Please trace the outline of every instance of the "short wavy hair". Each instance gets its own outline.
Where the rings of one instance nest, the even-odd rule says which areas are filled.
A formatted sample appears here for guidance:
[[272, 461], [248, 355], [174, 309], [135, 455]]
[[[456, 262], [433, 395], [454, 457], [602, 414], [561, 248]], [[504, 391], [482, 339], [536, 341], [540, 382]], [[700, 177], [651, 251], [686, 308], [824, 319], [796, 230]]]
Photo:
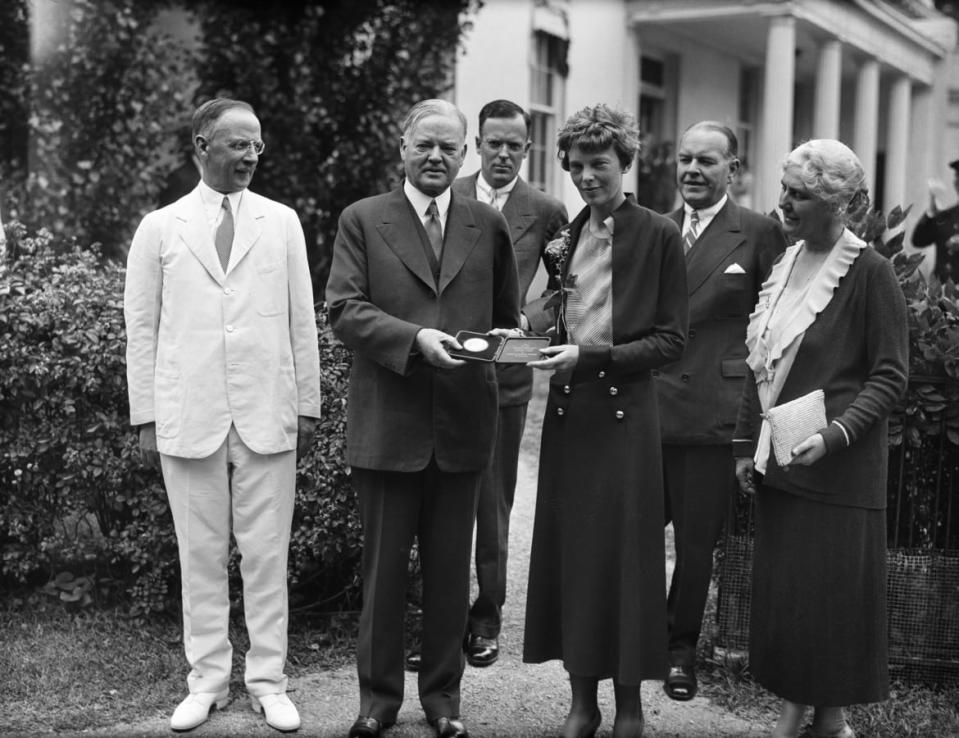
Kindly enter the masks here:
[[453, 117], [458, 120], [462, 129], [464, 141], [467, 133], [467, 121], [465, 116], [458, 107], [446, 100], [435, 98], [420, 101], [410, 109], [402, 124], [402, 137], [408, 140], [412, 132], [421, 121], [428, 117], [435, 115]]
[[868, 199], [865, 171], [858, 157], [849, 147], [837, 140], [829, 139], [813, 139], [801, 144], [788, 154], [783, 163], [783, 170], [794, 165], [803, 184], [810, 193], [830, 205], [837, 214], [843, 214], [850, 210], [859, 209]]
[[629, 169], [640, 149], [639, 129], [633, 117], [627, 113], [611, 108], [602, 102], [594, 106], [586, 107], [571, 115], [557, 135], [558, 157], [564, 170], [569, 171], [569, 152], [574, 146], [578, 146], [584, 151], [592, 153], [603, 151], [612, 145], [623, 168]]

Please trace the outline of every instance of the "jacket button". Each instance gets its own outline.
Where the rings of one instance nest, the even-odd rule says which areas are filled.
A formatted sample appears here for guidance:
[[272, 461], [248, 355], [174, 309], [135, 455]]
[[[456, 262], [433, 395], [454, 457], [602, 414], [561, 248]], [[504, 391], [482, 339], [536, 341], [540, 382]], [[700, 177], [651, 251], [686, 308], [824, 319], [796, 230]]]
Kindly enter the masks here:
[[605, 377], [606, 375], [605, 371], [601, 371], [598, 373], [598, 377], [601, 379]]
[[616, 396], [618, 393], [618, 388], [614, 386], [613, 386], [609, 388], [609, 394], [612, 396]]
[[564, 394], [568, 394], [567, 395], [571, 393], [571, 387], [568, 385], [564, 385], [563, 390], [562, 390]]
[[234, 330], [234, 326], [232, 325], [227, 325], [225, 328], [228, 333], [232, 333]]
[[685, 373], [681, 375], [681, 380], [686, 383], [688, 383], [690, 378], [689, 374]]
[[659, 377], [661, 373], [658, 369], [654, 369], [652, 370], [651, 371], [651, 376], [654, 377]]
[[695, 329], [690, 328], [688, 331], [688, 337], [690, 338], [694, 338], [696, 334]]
[[615, 416], [617, 420], [621, 420], [625, 417], [625, 413], [620, 410], [615, 411]]
[[562, 416], [565, 414], [565, 410], [563, 407], [559, 407], [558, 409], [557, 407], [557, 415]]

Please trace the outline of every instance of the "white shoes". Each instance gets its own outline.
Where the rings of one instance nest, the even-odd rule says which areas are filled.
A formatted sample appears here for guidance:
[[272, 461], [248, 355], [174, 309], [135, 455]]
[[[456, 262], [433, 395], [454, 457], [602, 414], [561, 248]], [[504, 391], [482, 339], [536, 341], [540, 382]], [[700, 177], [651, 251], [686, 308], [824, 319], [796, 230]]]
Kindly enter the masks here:
[[251, 706], [254, 711], [264, 713], [267, 724], [277, 730], [284, 732], [289, 732], [299, 730], [301, 724], [299, 715], [295, 706], [285, 693], [264, 695], [260, 697], [250, 696]]
[[191, 730], [205, 722], [213, 709], [223, 709], [229, 703], [229, 692], [228, 690], [218, 693], [190, 693], [178, 706], [171, 717], [170, 724], [172, 731], [186, 731]]

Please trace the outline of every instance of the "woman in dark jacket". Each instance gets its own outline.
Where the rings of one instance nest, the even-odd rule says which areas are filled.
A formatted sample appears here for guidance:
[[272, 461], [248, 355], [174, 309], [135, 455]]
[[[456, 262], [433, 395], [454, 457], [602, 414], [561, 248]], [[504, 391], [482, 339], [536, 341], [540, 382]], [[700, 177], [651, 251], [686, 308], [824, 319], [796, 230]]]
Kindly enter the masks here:
[[[785, 159], [780, 200], [785, 233], [798, 242], [786, 251], [763, 286], [747, 331], [748, 370], [736, 433], [737, 477], [744, 491], [756, 491], [756, 520], [749, 666], [758, 681], [784, 700], [774, 737], [798, 736], [808, 705], [815, 708], [810, 734], [817, 737], [850, 738], [855, 734], [845, 720], [843, 705], [880, 701], [888, 697], [886, 618], [886, 525], [887, 416], [906, 389], [908, 342], [905, 300], [890, 263], [844, 227], [846, 210], [863, 206], [864, 169], [853, 152], [836, 140], [813, 140], [799, 146]], [[825, 425], [784, 451], [784, 460], [770, 450], [777, 439], [768, 419], [767, 411], [820, 389], [824, 394]]]
[[638, 205], [623, 193], [623, 177], [639, 149], [638, 132], [629, 116], [599, 104], [573, 115], [558, 136], [560, 160], [588, 205], [547, 249], [562, 289], [557, 322], [558, 345], [542, 350], [547, 358], [531, 363], [534, 368], [553, 371], [543, 429], [526, 617], [524, 661], [535, 663], [561, 658], [570, 676], [572, 704], [561, 734], [568, 738], [593, 735], [602, 721], [596, 700], [598, 679], [613, 678], [616, 701], [615, 738], [639, 737], [644, 729], [639, 687], [643, 679], [661, 678], [666, 658], [665, 564], [662, 533], [663, 499], [657, 402], [650, 371], [681, 356], [687, 328], [685, 267], [680, 235], [673, 222]]

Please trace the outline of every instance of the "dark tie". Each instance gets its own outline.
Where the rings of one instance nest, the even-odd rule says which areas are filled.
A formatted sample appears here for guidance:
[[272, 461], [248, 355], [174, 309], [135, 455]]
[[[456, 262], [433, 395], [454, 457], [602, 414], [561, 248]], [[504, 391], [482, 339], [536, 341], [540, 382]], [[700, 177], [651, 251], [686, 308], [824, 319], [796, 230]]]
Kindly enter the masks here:
[[697, 211], [693, 210], [690, 215], [687, 232], [684, 238], [684, 252], [687, 253], [695, 243], [699, 235], [700, 219]]
[[443, 245], [443, 236], [442, 229], [439, 218], [438, 210], [435, 199], [430, 202], [427, 211], [427, 219], [425, 224], [425, 228], [433, 250], [438, 261], [440, 259]]
[[222, 268], [226, 272], [229, 261], [234, 235], [234, 220], [228, 197], [224, 196], [222, 201], [223, 215], [221, 222], [216, 231], [215, 238], [215, 246]]

